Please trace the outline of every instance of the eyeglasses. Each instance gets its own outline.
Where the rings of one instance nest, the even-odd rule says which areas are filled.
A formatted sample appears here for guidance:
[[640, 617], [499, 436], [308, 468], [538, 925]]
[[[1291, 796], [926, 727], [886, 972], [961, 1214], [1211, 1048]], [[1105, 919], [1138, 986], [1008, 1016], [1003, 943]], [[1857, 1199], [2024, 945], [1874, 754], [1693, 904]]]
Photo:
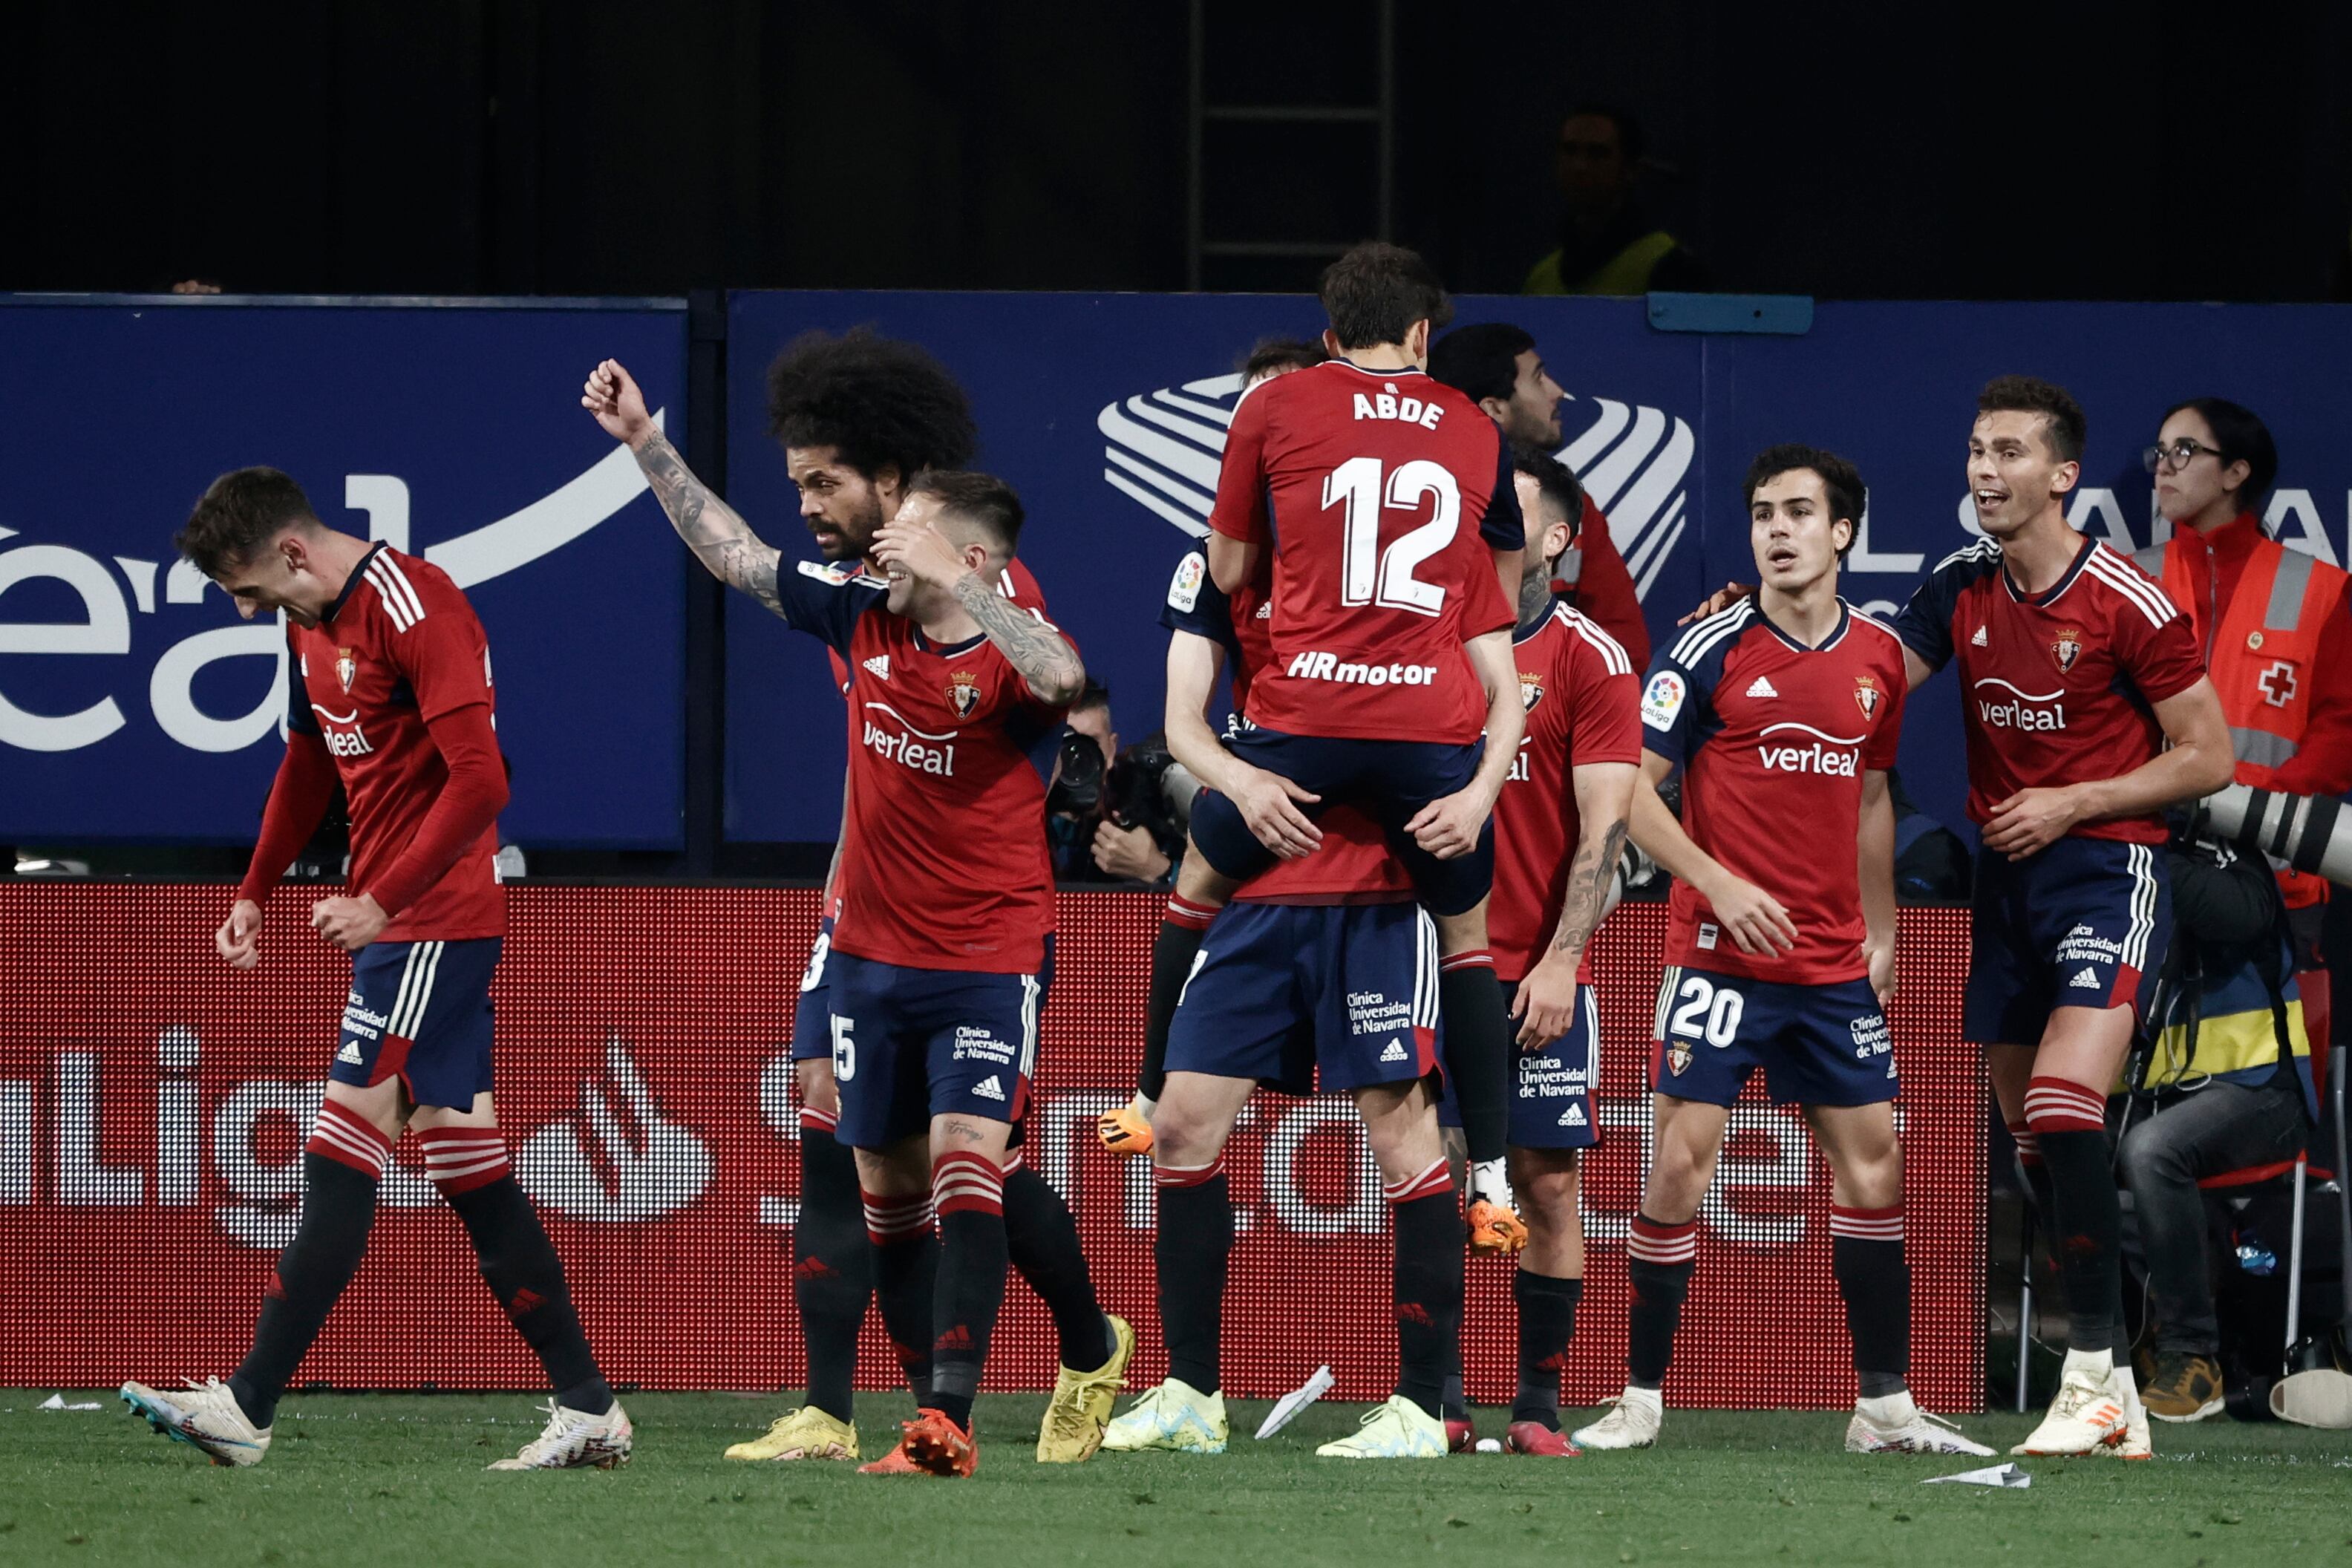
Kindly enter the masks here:
[[2143, 450], [2142, 458], [2146, 470], [2152, 474], [2166, 468], [2176, 470], [2184, 468], [2200, 455], [2209, 453], [2220, 458], [2223, 456], [2219, 448], [2205, 446], [2190, 438], [2181, 437], [2168, 445], [2150, 446]]

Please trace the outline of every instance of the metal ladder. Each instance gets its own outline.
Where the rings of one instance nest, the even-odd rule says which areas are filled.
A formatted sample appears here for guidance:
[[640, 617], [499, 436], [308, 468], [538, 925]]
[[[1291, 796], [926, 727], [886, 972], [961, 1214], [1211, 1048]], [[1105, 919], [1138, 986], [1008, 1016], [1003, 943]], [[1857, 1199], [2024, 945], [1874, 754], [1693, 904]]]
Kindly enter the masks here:
[[1195, 292], [1209, 287], [1210, 264], [1224, 258], [1296, 258], [1306, 260], [1337, 258], [1361, 236], [1318, 242], [1230, 237], [1209, 237], [1204, 232], [1207, 180], [1206, 127], [1212, 122], [1269, 126], [1329, 123], [1363, 125], [1376, 140], [1377, 209], [1371, 233], [1381, 240], [1393, 237], [1395, 145], [1395, 0], [1379, 0], [1368, 6], [1377, 28], [1377, 101], [1370, 106], [1301, 102], [1212, 103], [1206, 98], [1210, 39], [1205, 0], [1191, 0], [1189, 34], [1186, 287]]

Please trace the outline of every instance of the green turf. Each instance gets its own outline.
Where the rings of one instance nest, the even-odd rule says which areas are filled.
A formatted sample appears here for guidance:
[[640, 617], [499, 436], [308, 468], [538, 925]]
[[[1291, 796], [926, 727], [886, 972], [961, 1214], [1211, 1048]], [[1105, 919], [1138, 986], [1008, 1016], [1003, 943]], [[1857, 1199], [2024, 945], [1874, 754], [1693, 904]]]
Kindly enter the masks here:
[[[1223, 1458], [1106, 1455], [1080, 1468], [1041, 1468], [1030, 1458], [1040, 1398], [991, 1395], [981, 1403], [982, 1471], [970, 1481], [861, 1478], [845, 1465], [743, 1466], [719, 1458], [725, 1444], [758, 1431], [782, 1402], [709, 1394], [637, 1394], [627, 1401], [639, 1433], [636, 1461], [616, 1473], [484, 1474], [479, 1467], [534, 1434], [539, 1421], [524, 1398], [297, 1396], [281, 1407], [269, 1458], [252, 1470], [217, 1469], [127, 1415], [109, 1394], [100, 1413], [36, 1412], [40, 1394], [0, 1391], [0, 1563], [320, 1563], [349, 1568], [394, 1562], [527, 1565], [666, 1561], [1042, 1568], [1078, 1562], [1269, 1568], [1320, 1563], [1374, 1568], [1397, 1561], [1719, 1563], [1828, 1562], [1964, 1563], [2352, 1564], [2352, 1435], [2214, 1420], [2192, 1428], [2157, 1427], [2157, 1462], [2033, 1461], [2028, 1491], [1917, 1484], [1982, 1461], [1845, 1457], [1842, 1415], [1671, 1412], [1660, 1449], [1554, 1461], [1498, 1457], [1354, 1464], [1313, 1458], [1312, 1445], [1349, 1427], [1359, 1407], [1322, 1405], [1265, 1445], [1247, 1438], [1265, 1406], [1235, 1405], [1236, 1448]], [[868, 1451], [906, 1402], [869, 1395], [864, 1407]], [[2024, 1420], [1997, 1415], [1967, 1423], [1981, 1440], [2006, 1444], [2023, 1436]], [[1482, 1427], [1499, 1435], [1501, 1412], [1480, 1411]]]

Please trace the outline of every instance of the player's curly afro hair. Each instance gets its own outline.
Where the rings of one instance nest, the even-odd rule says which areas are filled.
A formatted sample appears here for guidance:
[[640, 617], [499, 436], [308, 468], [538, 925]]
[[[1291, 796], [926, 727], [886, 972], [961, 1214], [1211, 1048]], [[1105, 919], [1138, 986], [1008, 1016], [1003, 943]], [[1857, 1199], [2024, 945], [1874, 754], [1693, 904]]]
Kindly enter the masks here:
[[767, 376], [770, 432], [785, 447], [834, 447], [842, 461], [869, 478], [895, 466], [903, 480], [925, 469], [968, 468], [977, 447], [977, 434], [966, 395], [947, 370], [919, 345], [881, 336], [861, 326], [839, 335], [814, 330], [793, 340], [772, 363]]

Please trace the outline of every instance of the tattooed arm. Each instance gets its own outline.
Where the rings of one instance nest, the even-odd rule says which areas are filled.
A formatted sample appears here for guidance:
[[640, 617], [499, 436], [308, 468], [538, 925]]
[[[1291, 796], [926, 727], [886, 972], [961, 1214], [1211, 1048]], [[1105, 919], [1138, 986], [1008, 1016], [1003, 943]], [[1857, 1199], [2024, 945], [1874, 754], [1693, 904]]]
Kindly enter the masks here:
[[1631, 763], [1573, 765], [1570, 772], [1580, 820], [1580, 834], [1551, 945], [1521, 981], [1513, 1002], [1513, 1016], [1523, 1019], [1517, 1038], [1522, 1048], [1533, 1048], [1564, 1037], [1575, 1024], [1576, 980], [1584, 949], [1602, 916], [1610, 881], [1624, 843], [1638, 768]]
[[725, 584], [749, 594], [779, 616], [784, 613], [778, 589], [780, 552], [760, 541], [741, 517], [700, 482], [648, 414], [641, 390], [618, 362], [606, 360], [593, 372], [583, 390], [583, 404], [607, 432], [629, 446], [655, 496], [678, 533], [706, 568]]
[[954, 580], [950, 587], [957, 600], [1044, 703], [1059, 708], [1076, 700], [1085, 688], [1086, 673], [1077, 651], [1054, 626], [1021, 609], [1003, 596], [994, 582], [968, 571]]

